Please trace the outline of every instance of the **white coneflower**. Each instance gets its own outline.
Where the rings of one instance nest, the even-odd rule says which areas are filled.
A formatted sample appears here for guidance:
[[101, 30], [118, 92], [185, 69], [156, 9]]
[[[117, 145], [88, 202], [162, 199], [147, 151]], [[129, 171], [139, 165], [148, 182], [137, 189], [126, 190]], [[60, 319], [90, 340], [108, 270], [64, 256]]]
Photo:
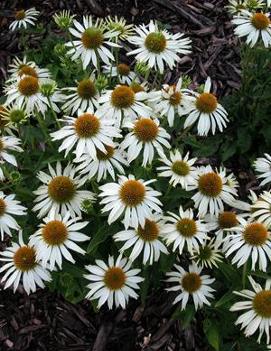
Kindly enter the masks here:
[[75, 176], [76, 170], [70, 163], [62, 170], [61, 162], [57, 162], [55, 171], [50, 164], [48, 164], [49, 174], [42, 171], [39, 172], [37, 176], [39, 180], [43, 183], [34, 193], [38, 197], [33, 201], [37, 203], [32, 210], [38, 211], [38, 217], [41, 218], [48, 214], [56, 214], [60, 213], [63, 217], [68, 210], [73, 218], [74, 217], [81, 216], [81, 205], [84, 200], [92, 201], [95, 195], [91, 192], [86, 190], [78, 190], [82, 182], [80, 176]]
[[17, 167], [17, 163], [16, 159], [14, 155], [10, 154], [10, 151], [22, 152], [24, 150], [19, 146], [21, 143], [20, 139], [17, 138], [13, 136], [0, 136], [0, 180], [4, 180], [4, 175], [2, 169], [1, 170], [1, 165], [5, 164], [6, 162], [13, 165], [13, 166]]
[[7, 99], [5, 103], [7, 105], [14, 102], [19, 107], [25, 106], [27, 112], [32, 112], [36, 110], [44, 115], [48, 108], [48, 99], [41, 92], [41, 86], [42, 82], [36, 77], [28, 75], [24, 75], [21, 79], [13, 82], [15, 83], [10, 84], [5, 87], [5, 92], [7, 96]]
[[131, 130], [125, 137], [120, 146], [122, 149], [127, 150], [128, 161], [129, 163], [136, 159], [142, 151], [142, 166], [146, 167], [147, 165], [152, 163], [156, 151], [160, 157], [164, 157], [164, 152], [163, 148], [171, 149], [171, 146], [167, 139], [170, 139], [170, 135], [166, 131], [165, 129], [161, 127], [158, 119], [154, 118], [146, 118], [142, 117], [132, 122], [127, 121], [122, 126]]
[[97, 159], [97, 149], [106, 154], [106, 146], [114, 147], [113, 138], [121, 138], [120, 130], [114, 126], [114, 120], [112, 119], [100, 118], [92, 114], [88, 111], [83, 114], [79, 109], [77, 118], [66, 116], [64, 117], [63, 121], [66, 125], [59, 130], [50, 134], [54, 141], [64, 139], [58, 150], [61, 151], [65, 150], [65, 158], [71, 150], [75, 148], [76, 157], [81, 157], [84, 153], [88, 154], [92, 159]]
[[95, 82], [95, 77], [93, 73], [89, 78], [82, 79], [78, 82], [76, 87], [63, 88], [63, 91], [69, 93], [65, 97], [66, 102], [63, 104], [62, 108], [65, 112], [70, 113], [70, 111], [72, 115], [80, 109], [83, 111], [89, 110], [92, 114], [99, 106], [98, 100], [100, 96], [97, 88]]
[[17, 222], [14, 217], [15, 216], [21, 216], [26, 214], [26, 208], [20, 204], [19, 200], [15, 200], [15, 196], [14, 194], [6, 195], [1, 191], [0, 192], [0, 230], [1, 240], [5, 239], [4, 238], [4, 234], [9, 234], [7, 235], [12, 236], [12, 234], [10, 229], [13, 229], [18, 231], [20, 228]]
[[24, 104], [20, 107], [18, 107], [14, 102], [13, 104], [7, 105], [0, 107], [0, 119], [3, 118], [2, 120], [5, 124], [4, 129], [9, 130], [8, 134], [11, 134], [11, 130], [17, 130], [17, 126], [27, 121], [27, 120], [31, 115], [30, 113], [26, 111]]
[[131, 228], [121, 231], [117, 233], [113, 236], [116, 242], [125, 242], [123, 246], [121, 247], [120, 252], [123, 252], [128, 249], [133, 249], [129, 255], [129, 259], [133, 261], [140, 255], [142, 256], [143, 265], [149, 263], [150, 265], [158, 261], [161, 253], [168, 254], [168, 252], [165, 246], [161, 241], [162, 237], [161, 232], [164, 222], [161, 220], [160, 216], [152, 216], [151, 219], [146, 219], [145, 224], [143, 227], [139, 225], [137, 228]]
[[264, 156], [266, 157], [259, 158], [258, 157], [254, 163], [254, 167], [257, 173], [258, 171], [259, 175], [257, 175], [257, 178], [261, 180], [260, 185], [261, 186], [263, 186], [271, 182], [271, 157], [269, 154], [265, 153]]
[[117, 171], [118, 174], [125, 174], [123, 166], [129, 167], [126, 156], [123, 151], [119, 149], [118, 144], [115, 143], [114, 147], [109, 146], [105, 145], [106, 153], [102, 152], [97, 148], [96, 153], [97, 159], [91, 159], [88, 154], [84, 154], [79, 158], [73, 161], [81, 164], [77, 168], [81, 175], [85, 175], [86, 179], [90, 179], [97, 176], [97, 182], [99, 182], [103, 179], [106, 179], [108, 173], [114, 181], [115, 179], [115, 172]]
[[176, 64], [180, 59], [179, 54], [185, 55], [191, 53], [191, 40], [188, 38], [184, 38], [184, 34], [179, 33], [175, 34], [171, 34], [166, 30], [159, 30], [157, 24], [151, 20], [149, 25], [141, 25], [138, 27], [134, 27], [137, 35], [127, 38], [129, 42], [138, 47], [137, 49], [131, 51], [126, 55], [136, 55], [135, 58], [137, 61], [146, 63], [149, 67], [159, 71], [160, 73], [164, 72], [165, 65], [173, 69]]
[[234, 30], [235, 34], [240, 37], [246, 37], [246, 43], [252, 47], [260, 40], [261, 40], [266, 48], [271, 47], [271, 22], [269, 17], [270, 15], [269, 13], [257, 12], [250, 12], [244, 9], [238, 16], [234, 16], [232, 23], [238, 26]]
[[215, 236], [214, 238], [216, 242], [217, 245], [220, 246], [228, 240], [229, 238], [234, 232], [232, 229], [238, 226], [240, 217], [244, 217], [244, 215], [236, 214], [236, 212], [232, 211], [224, 211], [220, 212], [216, 215], [206, 215], [204, 219], [208, 226], [210, 230], [215, 232]]
[[117, 32], [116, 38], [118, 38], [123, 41], [130, 37], [130, 36], [134, 34], [134, 25], [132, 24], [127, 24], [126, 18], [122, 17], [119, 18], [116, 16], [113, 17], [109, 16], [105, 18], [105, 23], [108, 29], [111, 31]]
[[239, 15], [242, 11], [246, 9], [246, 0], [228, 0], [229, 4], [226, 6], [225, 7], [228, 11], [230, 14], [235, 15]]
[[267, 2], [267, 6], [270, 0], [244, 0], [246, 3], [247, 8], [250, 10], [259, 10], [261, 8], [265, 7]]
[[157, 167], [157, 171], [162, 171], [157, 175], [160, 177], [165, 177], [170, 178], [169, 183], [175, 188], [179, 183], [183, 189], [188, 190], [190, 185], [194, 184], [196, 175], [196, 169], [193, 165], [198, 160], [195, 158], [189, 159], [189, 152], [183, 157], [179, 151], [180, 150], [170, 151], [170, 156], [169, 158], [165, 156], [158, 159], [166, 165], [164, 166]]
[[120, 83], [125, 85], [130, 85], [133, 81], [137, 80], [136, 77], [137, 77], [135, 73], [133, 72], [128, 64], [122, 63], [120, 63], [116, 66], [111, 65], [105, 66], [103, 68], [103, 72], [107, 75], [111, 76], [112, 77], [118, 77]]
[[154, 106], [154, 110], [161, 116], [166, 116], [170, 127], [173, 127], [174, 121], [176, 115], [182, 116], [190, 112], [191, 106], [191, 98], [182, 88], [182, 78], [180, 77], [176, 85], [172, 85], [164, 84], [160, 93], [159, 99], [156, 99]]
[[221, 133], [225, 127], [226, 129], [226, 122], [228, 122], [227, 113], [221, 104], [219, 104], [215, 95], [210, 93], [211, 85], [211, 80], [209, 76], [205, 83], [204, 88], [204, 92], [200, 94], [200, 93], [188, 91], [192, 94], [190, 97], [194, 97], [194, 99], [190, 99], [190, 105], [189, 109], [190, 111], [186, 119], [184, 124], [184, 128], [190, 127], [197, 121], [197, 130], [199, 136], [206, 136], [211, 129], [212, 134], [215, 134], [217, 127]]
[[10, 126], [10, 122], [6, 115], [7, 114], [7, 110], [6, 106], [2, 105], [0, 105], [0, 134], [7, 134], [11, 135], [13, 134], [11, 129]]
[[253, 335], [259, 329], [259, 333], [258, 342], [260, 342], [263, 334], [266, 333], [267, 343], [271, 342], [270, 341], [271, 313], [271, 306], [270, 302], [271, 298], [271, 280], [267, 280], [263, 289], [260, 284], [256, 283], [250, 275], [248, 278], [253, 289], [254, 290], [250, 290], [246, 289], [241, 291], [234, 291], [235, 294], [242, 297], [243, 301], [238, 302], [233, 305], [230, 309], [230, 311], [240, 311], [245, 310], [246, 312], [241, 315], [236, 321], [236, 325], [240, 324], [242, 329], [244, 329], [244, 332], [247, 337]]
[[116, 37], [117, 32], [113, 31], [106, 31], [105, 27], [100, 19], [97, 19], [94, 23], [92, 16], [84, 16], [82, 25], [76, 19], [73, 22], [75, 28], [69, 28], [70, 33], [76, 38], [76, 40], [66, 43], [66, 46], [71, 49], [67, 53], [71, 55], [71, 60], [75, 60], [80, 57], [83, 65], [83, 69], [86, 69], [90, 62], [98, 69], [98, 60], [102, 60], [106, 64], [110, 64], [110, 60], [114, 61], [114, 57], [110, 50], [106, 47], [120, 47], [116, 43], [109, 41]]
[[269, 191], [264, 191], [264, 192], [260, 194], [258, 199], [251, 205], [251, 216], [256, 220], [264, 224], [269, 228], [271, 225], [271, 192]]
[[71, 250], [84, 255], [86, 251], [75, 243], [90, 240], [90, 237], [80, 232], [80, 230], [86, 226], [89, 222], [79, 222], [80, 218], [71, 218], [70, 214], [68, 211], [63, 217], [58, 214], [52, 214], [48, 217], [44, 218], [40, 227], [34, 234], [30, 236], [29, 245], [34, 246], [37, 254], [37, 259], [41, 261], [41, 264], [45, 267], [49, 266], [50, 270], [52, 270], [57, 266], [61, 269], [63, 260], [62, 256], [67, 260], [75, 264], [75, 261], [69, 251]]
[[270, 233], [265, 225], [259, 222], [249, 222], [242, 218], [240, 218], [240, 226], [230, 229], [235, 232], [229, 238], [225, 247], [225, 256], [228, 257], [234, 253], [232, 260], [232, 264], [237, 264], [237, 267], [244, 265], [247, 261], [251, 259], [252, 263], [252, 270], [255, 270], [256, 263], [258, 263], [259, 269], [266, 272], [267, 265], [271, 258], [271, 244]]
[[27, 10], [22, 10], [24, 9], [15, 12], [15, 20], [10, 24], [9, 29], [13, 31], [17, 30], [15, 29], [25, 28], [25, 29], [29, 26], [33, 26], [37, 20], [37, 16], [38, 16], [40, 12], [38, 11], [37, 11], [34, 7]]
[[[129, 86], [137, 96], [138, 92], [141, 96], [142, 94], [139, 93], [145, 92], [144, 98], [144, 102], [149, 108], [151, 112], [151, 114], [139, 114], [138, 117], [148, 117], [151, 115], [155, 115], [154, 108], [156, 103], [160, 96], [160, 92], [155, 90], [152, 90], [150, 86], [149, 82], [145, 81], [141, 82], [137, 79], [136, 79], [130, 83]], [[134, 118], [130, 118], [127, 115], [126, 119], [131, 120]], [[159, 118], [159, 113], [157, 115]]]
[[37, 286], [41, 288], [45, 288], [44, 282], [49, 282], [51, 278], [50, 274], [46, 268], [42, 267], [37, 259], [36, 251], [33, 247], [24, 244], [22, 237], [22, 233], [20, 231], [19, 236], [19, 244], [13, 242], [11, 247], [7, 247], [5, 251], [1, 252], [1, 256], [0, 260], [6, 263], [0, 268], [0, 273], [6, 272], [3, 276], [1, 281], [5, 283], [4, 289], [8, 288], [13, 285], [13, 291], [16, 291], [21, 280], [25, 291], [29, 294], [36, 291]]
[[[244, 10], [257, 10], [266, 6], [265, 1], [266, 0], [229, 0], [229, 5], [228, 5], [224, 8], [227, 8], [229, 13], [235, 15], [240, 15], [240, 13]], [[268, 3], [269, 0], [267, 0]]]
[[228, 176], [226, 176], [226, 171], [224, 168], [220, 168], [220, 170], [213, 171], [212, 166], [207, 166], [198, 168], [198, 169], [195, 181], [195, 185], [191, 186], [190, 189], [197, 189], [197, 193], [191, 198], [195, 202], [195, 206], [198, 210], [201, 217], [208, 213], [217, 215], [224, 210], [224, 203], [233, 206], [234, 198], [237, 194], [236, 188], [232, 184], [228, 184]]
[[120, 126], [123, 118], [130, 120], [135, 120], [139, 116], [149, 117], [151, 115], [152, 109], [145, 103], [148, 98], [148, 93], [142, 91], [135, 93], [131, 87], [125, 85], [115, 86], [114, 90], [107, 90], [105, 94], [103, 94], [99, 100], [101, 107], [95, 112], [99, 116], [104, 116], [110, 119], [114, 119], [117, 126]]
[[19, 80], [24, 76], [31, 76], [37, 78], [41, 81], [50, 79], [51, 75], [48, 69], [38, 67], [38, 66], [35, 62], [27, 60], [26, 56], [24, 56], [22, 60], [16, 56], [10, 65], [8, 71], [10, 75], [9, 80], [8, 78], [7, 83], [11, 83], [15, 81]]
[[165, 274], [169, 277], [166, 282], [178, 284], [170, 288], [165, 289], [168, 291], [182, 291], [178, 295], [173, 302], [173, 304], [177, 303], [181, 301], [181, 309], [184, 310], [188, 302], [190, 296], [192, 296], [194, 304], [196, 311], [199, 307], [201, 308], [204, 304], [211, 305], [208, 299], [213, 298], [214, 289], [209, 286], [211, 284], [216, 280], [211, 278], [207, 275], [201, 275], [202, 268], [197, 267], [195, 264], [189, 266], [189, 272], [185, 271], [181, 266], [175, 264], [174, 266], [177, 271], [172, 271]]
[[248, 195], [249, 202], [242, 201], [237, 199], [235, 199], [232, 205], [232, 207], [233, 207], [240, 210], [245, 211], [245, 215], [250, 216], [253, 210], [252, 211], [252, 206], [258, 201], [258, 197], [254, 191], [250, 190], [249, 191], [249, 197]]
[[179, 208], [179, 215], [171, 212], [168, 212], [169, 215], [164, 217], [166, 222], [163, 226], [161, 231], [163, 235], [167, 245], [173, 245], [172, 251], [178, 250], [181, 255], [185, 247], [191, 254], [193, 248], [198, 249], [200, 244], [202, 244], [207, 237], [207, 233], [208, 229], [204, 223], [200, 220], [194, 220], [194, 214], [192, 209], [183, 210], [182, 205]]
[[54, 20], [57, 26], [61, 29], [66, 30], [70, 28], [73, 22], [75, 15], [71, 15], [70, 10], [63, 10], [59, 12], [54, 14], [53, 17]]
[[155, 179], [145, 181], [141, 179], [137, 179], [132, 175], [127, 176], [119, 176], [119, 180], [118, 183], [108, 183], [100, 187], [101, 192], [99, 196], [104, 198], [100, 202], [101, 205], [105, 205], [101, 212], [110, 212], [108, 219], [108, 223], [110, 224], [117, 220], [124, 213], [124, 223], [126, 230], [129, 226], [136, 227], [140, 226], [144, 227], [145, 223], [145, 220], [151, 217], [153, 211], [159, 213], [163, 212], [160, 207], [162, 204], [157, 197], [162, 194], [148, 185], [156, 181]]
[[148, 97], [149, 99], [151, 95], [154, 98], [160, 95], [155, 91], [151, 91], [149, 85], [149, 83], [147, 81], [139, 82], [137, 80], [130, 83], [129, 86], [134, 92], [135, 93], [144, 92], [148, 93]]
[[190, 258], [193, 261], [200, 267], [204, 267], [209, 268], [218, 267], [218, 264], [223, 261], [223, 256], [221, 250], [219, 249], [215, 239], [214, 237], [212, 240], [205, 240], [203, 244], [196, 249], [192, 249], [192, 254]]
[[[40, 90], [42, 97], [46, 99], [46, 102], [48, 106], [47, 108], [49, 108], [58, 113], [61, 111], [57, 104], [61, 103], [61, 104], [65, 101], [65, 97], [62, 92], [57, 86], [56, 82], [50, 79], [46, 80], [44, 80], [40, 85]], [[45, 112], [44, 110], [43, 117], [46, 118]]]
[[131, 265], [131, 262], [121, 256], [117, 257], [116, 262], [113, 257], [109, 256], [108, 264], [101, 260], [96, 260], [96, 265], [90, 265], [85, 267], [90, 273], [83, 276], [92, 283], [87, 284], [89, 291], [85, 298], [92, 300], [98, 300], [98, 308], [100, 308], [105, 302], [111, 310], [113, 306], [125, 308], [130, 297], [135, 299], [139, 296], [133, 291], [139, 289], [138, 283], [142, 282], [144, 279], [138, 276], [140, 269], [130, 269]]

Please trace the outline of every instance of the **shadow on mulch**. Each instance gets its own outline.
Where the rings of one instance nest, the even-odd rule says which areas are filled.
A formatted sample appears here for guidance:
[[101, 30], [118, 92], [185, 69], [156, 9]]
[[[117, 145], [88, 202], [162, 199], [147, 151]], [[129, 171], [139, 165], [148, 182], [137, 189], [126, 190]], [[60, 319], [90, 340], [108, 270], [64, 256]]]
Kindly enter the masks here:
[[[148, 298], [146, 306], [132, 300], [127, 309], [108, 312], [106, 308], [95, 314], [87, 301], [74, 305], [67, 302], [61, 297], [46, 290], [37, 292], [29, 297], [21, 291], [15, 294], [10, 291], [0, 291], [0, 351], [31, 351], [103, 351], [107, 350], [128, 351], [144, 350], [149, 351], [206, 351], [210, 348], [205, 346], [200, 317], [183, 331], [180, 321], [171, 320], [170, 317], [176, 307], [172, 306], [172, 297], [163, 291]], [[0, 78], [2, 83], [7, 77], [7, 67], [14, 56], [21, 54], [16, 34], [8, 32], [8, 26], [12, 19], [14, 10], [34, 6], [41, 11], [41, 19], [46, 25], [55, 11], [66, 8], [79, 15], [92, 14], [103, 16], [111, 14], [124, 16], [128, 21], [138, 24], [142, 22], [146, 23], [151, 19], [156, 19], [171, 26], [174, 32], [186, 32], [193, 40], [193, 54], [182, 59], [177, 68], [180, 74], [189, 74], [195, 83], [202, 83], [209, 75], [214, 83], [214, 89], [219, 96], [228, 94], [239, 87], [240, 77], [237, 39], [233, 35], [229, 17], [223, 7], [228, 0], [148, 0], [75, 0], [35, 1], [1, 0], [0, 7]], [[172, 73], [168, 72], [166, 80], [173, 80]]]
[[184, 331], [179, 321], [169, 319], [176, 307], [172, 307], [172, 298], [164, 292], [149, 298], [145, 307], [137, 302], [131, 302], [127, 310], [108, 311], [104, 308], [98, 313], [94, 313], [88, 302], [84, 301], [80, 304], [74, 305], [66, 301], [61, 297], [44, 290], [28, 296], [21, 291], [15, 294], [10, 291], [1, 291], [0, 296], [2, 303], [0, 307], [0, 350], [33, 351], [95, 351], [110, 350], [125, 351], [129, 350], [134, 351], [140, 350], [151, 351], [167, 350], [190, 351], [207, 351], [208, 347], [204, 346], [204, 339], [202, 335], [201, 323], [199, 319]]

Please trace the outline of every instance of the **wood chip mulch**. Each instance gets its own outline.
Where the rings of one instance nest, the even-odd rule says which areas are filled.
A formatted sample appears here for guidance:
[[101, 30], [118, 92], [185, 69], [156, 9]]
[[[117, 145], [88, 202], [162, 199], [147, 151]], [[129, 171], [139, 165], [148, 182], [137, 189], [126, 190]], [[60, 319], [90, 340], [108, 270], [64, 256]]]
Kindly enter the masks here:
[[[149, 351], [209, 351], [203, 332], [200, 317], [184, 330], [180, 321], [170, 319], [176, 307], [172, 306], [172, 297], [163, 291], [149, 296], [145, 305], [132, 301], [125, 311], [119, 309], [113, 312], [102, 309], [99, 313], [95, 313], [87, 301], [74, 305], [66, 301], [60, 296], [45, 289], [27, 297], [21, 289], [15, 294], [10, 290], [0, 292], [0, 350], [33, 351], [101, 351], [109, 350], [130, 351], [144, 350]], [[214, 82], [214, 89], [219, 96], [227, 95], [240, 86], [239, 47], [233, 34], [230, 20], [224, 8], [227, 0], [114, 0], [67, 0], [37, 1], [1, 0], [0, 5], [0, 83], [7, 79], [7, 67], [14, 56], [20, 54], [18, 46], [18, 36], [8, 31], [8, 24], [11, 22], [14, 10], [34, 6], [42, 12], [41, 19], [46, 25], [55, 11], [66, 8], [79, 15], [87, 14], [124, 16], [128, 21], [137, 24], [154, 19], [171, 26], [171, 30], [185, 32], [190, 36], [193, 42], [193, 54], [183, 58], [178, 67], [179, 74], [189, 74], [195, 84], [202, 84], [208, 75]], [[174, 79], [169, 71], [167, 80]]]
[[188, 328], [183, 329], [180, 321], [170, 318], [176, 307], [172, 306], [172, 298], [164, 292], [149, 297], [145, 306], [137, 302], [131, 302], [127, 310], [107, 311], [105, 307], [98, 313], [94, 313], [89, 303], [85, 301], [76, 305], [66, 302], [62, 297], [45, 290], [27, 296], [20, 290], [15, 295], [10, 291], [2, 291], [0, 295], [1, 299], [0, 310], [0, 350], [32, 351], [97, 351], [110, 350], [125, 351], [129, 350], [134, 351], [140, 350], [151, 351], [173, 350], [184, 351], [207, 351], [208, 348], [202, 335], [202, 328], [200, 319], [192, 323]]
[[[155, 19], [171, 27], [170, 30], [176, 32], [184, 32], [192, 39], [193, 51], [191, 55], [183, 57], [177, 68], [180, 74], [188, 74], [195, 84], [202, 84], [208, 75], [212, 78], [215, 92], [220, 96], [228, 95], [234, 89], [238, 89], [240, 82], [239, 47], [237, 38], [233, 34], [231, 21], [224, 7], [228, 0], [152, 0], [148, 1], [142, 0], [65, 0], [47, 0], [43, 1], [35, 0], [28, 1], [10, 0], [1, 0], [0, 5], [0, 83], [7, 79], [7, 66], [15, 55], [21, 54], [17, 35], [8, 31], [8, 25], [12, 20], [14, 11], [23, 7], [35, 6], [41, 13], [41, 18], [45, 25], [50, 21], [52, 16], [57, 10], [70, 9], [72, 13], [76, 13], [80, 16], [87, 14], [92, 14], [100, 16], [113, 15], [123, 16], [130, 22], [137, 24], [148, 23], [150, 19]], [[174, 79], [169, 71], [167, 80]], [[33, 42], [40, 38], [33, 38]]]

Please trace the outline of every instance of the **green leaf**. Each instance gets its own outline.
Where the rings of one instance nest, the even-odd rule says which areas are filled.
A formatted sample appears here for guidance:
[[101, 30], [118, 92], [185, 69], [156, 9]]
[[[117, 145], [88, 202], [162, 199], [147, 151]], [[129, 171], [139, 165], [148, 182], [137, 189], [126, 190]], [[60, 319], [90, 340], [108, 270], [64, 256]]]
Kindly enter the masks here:
[[266, 279], [264, 280], [270, 279], [270, 275], [268, 273], [257, 271], [259, 272], [254, 272], [254, 271], [250, 273], [251, 275], [259, 278]]
[[230, 291], [225, 294], [215, 303], [215, 307], [220, 307], [226, 305], [226, 304], [234, 299], [234, 296], [231, 291]]
[[195, 309], [193, 305], [187, 305], [185, 309], [186, 310], [181, 310], [181, 308], [179, 307], [175, 310], [171, 317], [172, 319], [179, 320], [182, 322], [182, 326], [184, 329], [188, 327], [193, 319], [195, 315]]
[[96, 251], [100, 244], [102, 244], [108, 237], [116, 232], [114, 228], [116, 227], [113, 225], [111, 225], [111, 226], [106, 223], [97, 230], [95, 234], [95, 229], [94, 227], [92, 233], [94, 233], [94, 234], [91, 241], [90, 242], [87, 248], [87, 252], [88, 254], [92, 254]]
[[82, 277], [84, 273], [84, 269], [70, 263], [64, 261], [63, 266], [63, 271], [59, 272], [52, 272], [53, 281], [49, 283], [49, 288], [53, 291], [55, 290], [61, 293], [66, 299], [72, 303], [77, 303], [84, 299], [86, 293], [85, 290], [85, 283], [83, 277]]
[[194, 135], [190, 135], [186, 137], [185, 137], [183, 141], [186, 143], [184, 144], [191, 145], [189, 146], [196, 148], [194, 149], [199, 149], [201, 147], [201, 143], [198, 141]]
[[232, 283], [232, 282], [236, 282], [241, 284], [241, 277], [237, 270], [230, 264], [224, 263], [226, 262], [221, 262], [219, 266], [220, 270], [224, 276], [225, 276], [228, 281]]
[[216, 321], [208, 319], [205, 319], [203, 325], [203, 329], [209, 343], [216, 351], [219, 351], [220, 347], [220, 339], [219, 332]]
[[159, 260], [159, 271], [163, 272], [164, 273], [170, 271], [171, 268], [176, 261], [176, 255], [177, 254], [173, 253], [169, 255], [162, 254]]
[[144, 279], [144, 280], [141, 285], [140, 290], [141, 302], [144, 304], [147, 298], [148, 293], [151, 281], [150, 276], [150, 266], [145, 266], [142, 271], [142, 275]]
[[34, 196], [33, 192], [28, 188], [23, 187], [19, 185], [16, 188], [16, 192], [17, 196], [22, 197], [25, 201], [30, 200], [32, 201]]
[[239, 127], [237, 133], [237, 137], [238, 139], [237, 144], [239, 148], [241, 154], [247, 152], [251, 146], [252, 140], [251, 136], [249, 132], [249, 129], [246, 127], [243, 128]]
[[222, 155], [221, 159], [223, 163], [224, 162], [234, 155], [236, 151], [236, 144], [231, 141], [230, 141], [225, 145], [223, 146], [222, 151]]

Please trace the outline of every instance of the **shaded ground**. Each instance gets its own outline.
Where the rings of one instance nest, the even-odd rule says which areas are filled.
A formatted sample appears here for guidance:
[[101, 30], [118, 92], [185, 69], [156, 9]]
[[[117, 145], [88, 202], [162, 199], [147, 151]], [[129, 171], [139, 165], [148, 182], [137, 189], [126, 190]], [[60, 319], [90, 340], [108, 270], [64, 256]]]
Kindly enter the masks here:
[[[192, 351], [208, 351], [208, 347], [204, 346], [205, 340], [202, 331], [201, 321], [197, 318], [197, 324], [183, 330], [179, 321], [169, 320], [176, 307], [172, 307], [170, 295], [162, 291], [160, 295], [149, 296], [145, 307], [138, 302], [131, 302], [126, 311], [118, 310], [114, 312], [103, 310], [95, 315], [88, 302], [83, 302], [75, 306], [65, 301], [61, 297], [44, 290], [28, 297], [21, 292], [13, 295], [12, 291], [0, 291], [0, 350], [32, 351], [42, 351], [69, 350], [73, 351], [132, 350], [161, 351], [165, 350]], [[185, 31], [193, 41], [193, 55], [184, 57], [178, 68], [181, 73], [189, 74], [195, 83], [202, 83], [209, 74], [214, 82], [218, 95], [226, 95], [239, 86], [239, 59], [238, 50], [229, 20], [223, 7], [227, 1], [221, 0], [198, 1], [192, 0], [118, 0], [114, 0], [23, 1], [11, 0], [0, 2], [0, 78], [2, 82], [6, 79], [7, 66], [11, 59], [20, 52], [17, 35], [8, 32], [8, 25], [11, 21], [15, 9], [34, 6], [42, 12], [42, 20], [46, 24], [57, 9], [70, 8], [72, 12], [80, 14], [120, 15], [137, 24], [155, 19], [171, 26], [173, 31]], [[170, 79], [170, 71], [166, 79]]]
[[[136, 24], [143, 23], [148, 23], [150, 19], [156, 19], [169, 26], [173, 32], [186, 32], [193, 41], [193, 54], [183, 58], [178, 67], [181, 73], [189, 74], [194, 82], [202, 83], [209, 74], [214, 82], [214, 90], [220, 95], [226, 95], [234, 88], [239, 88], [239, 62], [238, 47], [236, 43], [237, 39], [233, 36], [230, 21], [224, 7], [228, 0], [211, 0], [207, 1], [197, 0], [152, 0], [148, 1], [142, 0], [82, 0], [26, 1], [10, 0], [0, 2], [0, 29], [0, 79], [6, 78], [6, 69], [13, 56], [20, 53], [18, 46], [18, 39], [15, 34], [8, 32], [8, 25], [11, 21], [15, 9], [34, 6], [42, 12], [42, 19], [45, 24], [50, 21], [52, 15], [59, 9], [70, 8], [73, 13], [84, 14], [97, 14], [103, 16], [111, 14], [124, 16], [128, 21]], [[166, 79], [170, 79], [170, 74]]]
[[0, 319], [0, 350], [33, 351], [91, 351], [112, 350], [123, 351], [130, 350], [134, 351], [138, 350], [153, 351], [163, 350], [194, 351], [207, 351], [208, 347], [204, 347], [204, 339], [201, 334], [201, 324], [199, 320], [189, 328], [183, 330], [179, 321], [169, 320], [175, 308], [171, 304], [172, 300], [164, 291], [158, 296], [149, 298], [146, 306], [140, 305], [136, 302], [132, 302], [127, 310], [118, 310], [110, 313], [104, 309], [99, 314], [94, 314], [88, 302], [83, 302], [75, 306], [65, 301], [60, 297], [45, 290], [34, 294], [29, 297], [21, 292], [14, 295], [10, 292], [1, 292]]

